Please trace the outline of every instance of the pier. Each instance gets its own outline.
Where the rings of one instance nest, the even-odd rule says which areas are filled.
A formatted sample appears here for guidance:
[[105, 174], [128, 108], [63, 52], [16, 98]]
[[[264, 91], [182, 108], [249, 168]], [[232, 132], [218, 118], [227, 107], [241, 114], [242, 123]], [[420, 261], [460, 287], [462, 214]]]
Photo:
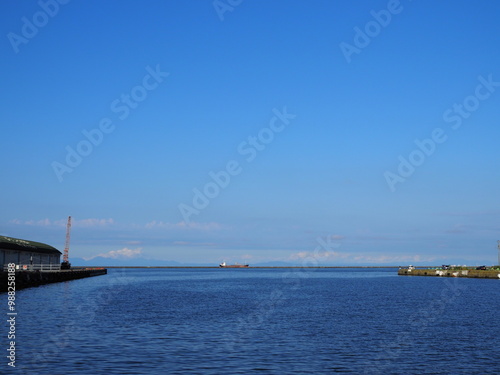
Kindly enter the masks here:
[[[107, 274], [107, 268], [75, 268], [77, 267], [67, 270], [43, 271], [37, 271], [39, 270], [32, 271], [16, 270], [15, 275], [15, 290], [18, 290], [31, 287], [36, 287], [41, 285], [79, 279], [96, 276], [105, 275]], [[0, 292], [7, 292], [8, 288], [9, 274], [6, 272], [0, 272]]]
[[466, 268], [462, 267], [445, 269], [439, 268], [434, 268], [418, 269], [410, 267], [406, 268], [400, 268], [398, 271], [398, 275], [409, 276], [423, 276], [446, 277], [480, 278], [496, 279], [500, 279], [500, 268], [497, 267], [484, 270], [480, 269], [480, 270], [473, 268]]

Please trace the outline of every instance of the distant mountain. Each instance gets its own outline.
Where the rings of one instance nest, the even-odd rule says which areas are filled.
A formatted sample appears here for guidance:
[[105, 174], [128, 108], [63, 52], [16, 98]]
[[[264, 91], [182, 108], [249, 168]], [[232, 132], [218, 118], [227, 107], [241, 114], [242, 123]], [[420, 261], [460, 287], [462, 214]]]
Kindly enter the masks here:
[[95, 257], [90, 260], [86, 260], [82, 258], [71, 258], [70, 262], [72, 266], [83, 267], [90, 267], [94, 266], [99, 267], [108, 267], [113, 266], [120, 267], [120, 266], [124, 267], [129, 266], [129, 267], [136, 266], [183, 266], [184, 264], [174, 261], [169, 261], [149, 259], [142, 258], [128, 259], [117, 259], [101, 257]]
[[250, 266], [259, 267], [292, 267], [299, 266], [300, 268], [300, 263], [293, 263], [281, 261], [269, 261], [271, 262], [251, 263], [250, 262]]

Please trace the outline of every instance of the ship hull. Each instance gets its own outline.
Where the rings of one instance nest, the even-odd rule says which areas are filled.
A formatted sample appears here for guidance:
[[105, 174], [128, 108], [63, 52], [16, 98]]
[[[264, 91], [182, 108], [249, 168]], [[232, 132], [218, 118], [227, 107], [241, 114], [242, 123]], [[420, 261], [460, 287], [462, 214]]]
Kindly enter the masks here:
[[248, 265], [219, 265], [220, 268], [247, 268], [250, 266]]

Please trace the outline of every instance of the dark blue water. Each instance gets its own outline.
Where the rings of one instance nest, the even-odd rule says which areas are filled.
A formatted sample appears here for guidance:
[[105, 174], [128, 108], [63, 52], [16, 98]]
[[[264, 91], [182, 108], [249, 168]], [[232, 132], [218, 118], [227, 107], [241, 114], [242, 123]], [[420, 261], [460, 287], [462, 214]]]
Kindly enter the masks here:
[[[323, 374], [339, 372], [362, 374], [498, 374], [500, 361], [499, 294], [500, 280], [490, 280], [397, 276], [394, 269], [375, 270], [225, 269], [158, 269], [119, 270], [111, 269], [108, 275], [17, 291], [16, 369], [9, 368], [5, 357], [0, 364], [0, 373], [35, 374]], [[5, 354], [7, 347], [7, 328], [5, 324], [1, 344]], [[2, 311], [7, 312], [6, 296], [2, 295]]]

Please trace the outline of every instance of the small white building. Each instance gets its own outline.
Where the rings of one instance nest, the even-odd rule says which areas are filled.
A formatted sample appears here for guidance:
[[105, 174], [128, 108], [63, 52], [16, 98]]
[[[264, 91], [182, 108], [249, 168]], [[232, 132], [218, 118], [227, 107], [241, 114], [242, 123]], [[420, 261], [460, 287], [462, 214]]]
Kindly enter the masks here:
[[52, 246], [42, 243], [13, 238], [4, 236], [0, 236], [0, 260], [3, 265], [3, 270], [6, 271], [8, 263], [14, 263], [17, 270], [34, 270], [49, 271], [60, 270], [61, 263], [60, 258], [62, 253]]

